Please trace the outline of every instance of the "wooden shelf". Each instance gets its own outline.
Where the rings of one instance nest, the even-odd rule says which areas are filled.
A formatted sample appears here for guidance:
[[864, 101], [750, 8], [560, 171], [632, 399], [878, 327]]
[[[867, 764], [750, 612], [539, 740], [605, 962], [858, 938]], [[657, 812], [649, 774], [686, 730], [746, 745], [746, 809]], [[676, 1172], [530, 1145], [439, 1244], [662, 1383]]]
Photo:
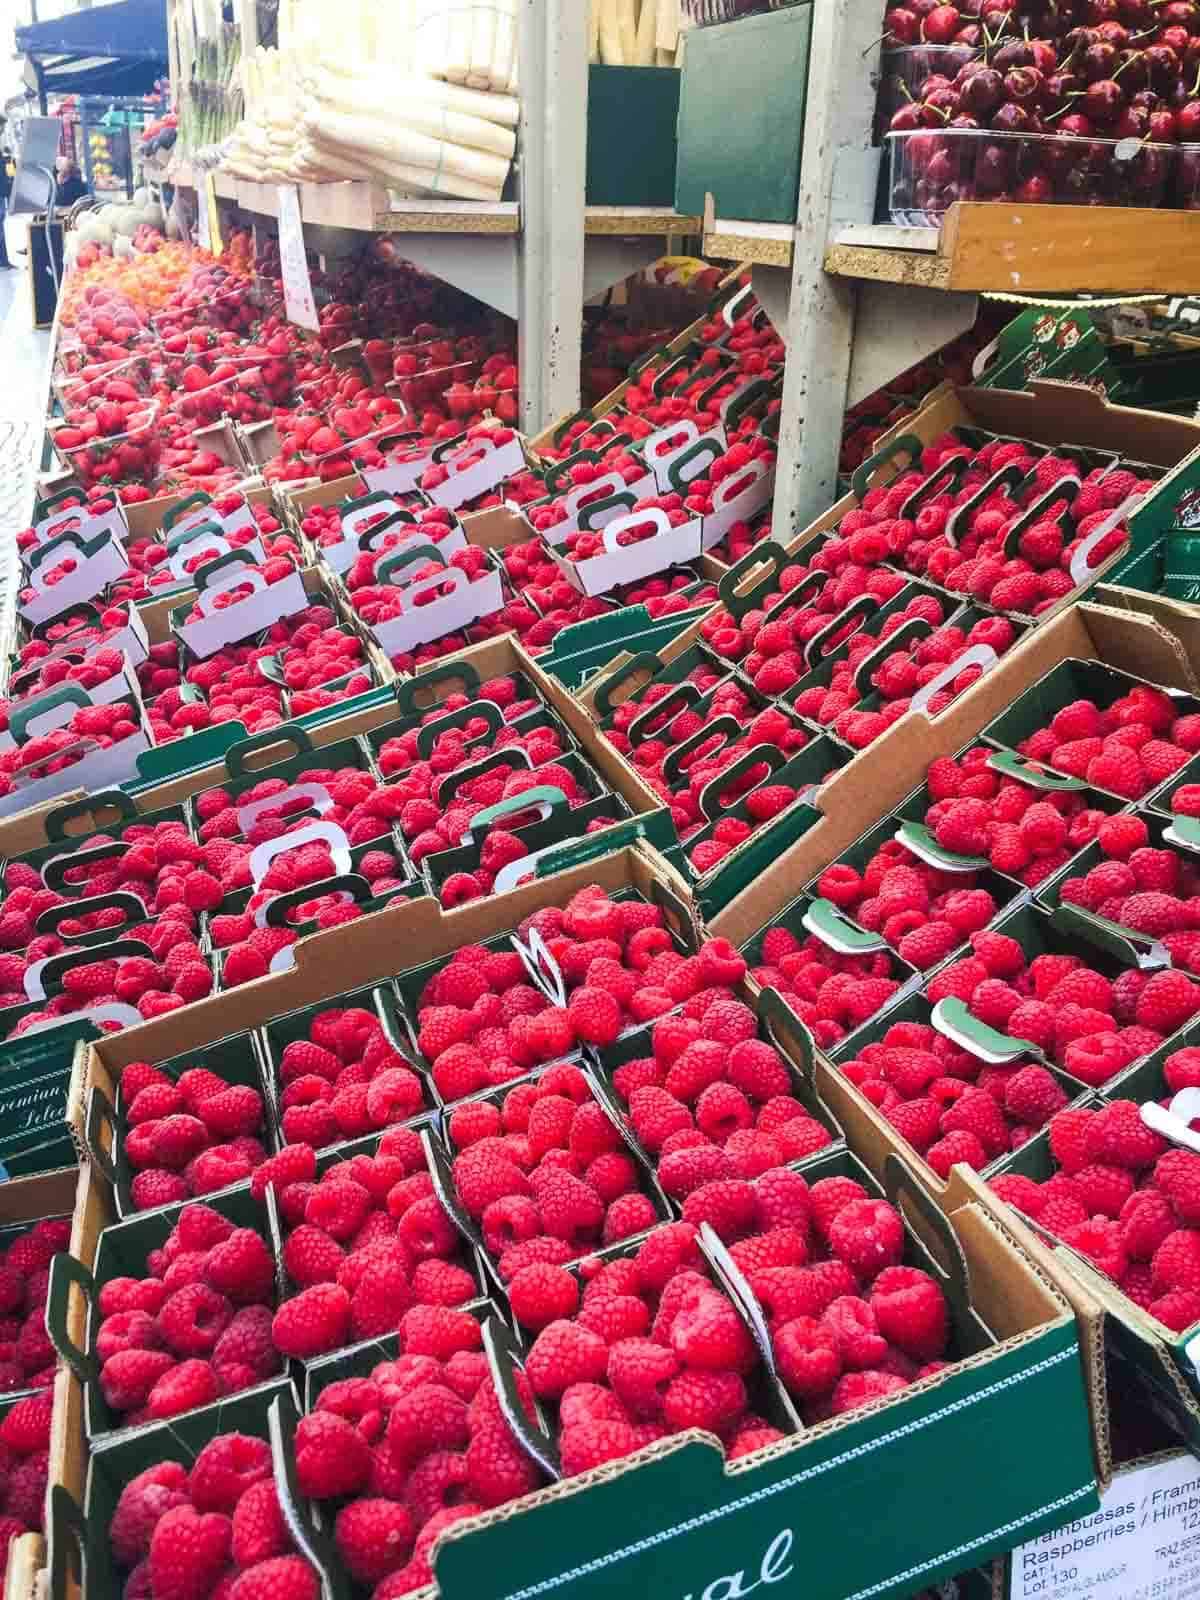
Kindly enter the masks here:
[[957, 203], [948, 213], [940, 230], [885, 228], [839, 230], [826, 254], [825, 269], [835, 275], [955, 291], [1042, 294], [1142, 292], [1188, 293], [1200, 288], [1200, 214], [1185, 211], [1111, 207], [1016, 205], [993, 203]]
[[712, 259], [791, 269], [795, 235], [795, 226], [783, 223], [718, 220], [705, 229], [703, 236], [703, 254]]

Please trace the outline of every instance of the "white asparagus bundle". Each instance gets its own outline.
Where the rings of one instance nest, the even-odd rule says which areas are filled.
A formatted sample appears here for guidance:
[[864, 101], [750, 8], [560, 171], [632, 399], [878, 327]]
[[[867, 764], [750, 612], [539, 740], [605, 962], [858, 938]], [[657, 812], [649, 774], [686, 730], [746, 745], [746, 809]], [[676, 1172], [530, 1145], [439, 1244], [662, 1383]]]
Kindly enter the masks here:
[[466, 86], [485, 91], [492, 87], [492, 69], [495, 51], [497, 18], [495, 10], [490, 7], [475, 6], [474, 11], [469, 69], [465, 79]]
[[474, 117], [514, 130], [519, 120], [519, 102], [506, 95], [486, 94], [430, 77], [414, 76], [399, 77], [383, 69], [366, 68], [349, 73], [336, 62], [326, 62], [305, 72], [305, 82], [320, 76], [323, 81], [339, 80], [343, 85], [342, 99], [352, 100], [360, 93], [369, 93], [375, 100], [384, 99], [390, 108], [415, 100], [438, 106], [465, 116]]
[[306, 87], [323, 108], [359, 115], [378, 115], [381, 119], [394, 118], [416, 131], [445, 142], [488, 152], [510, 163], [515, 153], [516, 137], [514, 131], [477, 118], [438, 108], [431, 103], [405, 98], [402, 111], [397, 114], [395, 98], [370, 93], [367, 85], [359, 84], [355, 94], [347, 96], [342, 84], [327, 74], [317, 73], [307, 81]]
[[365, 158], [376, 157], [395, 165], [402, 165], [465, 180], [488, 189], [501, 189], [508, 173], [509, 163], [501, 158], [480, 150], [471, 150], [430, 137], [393, 118], [390, 125], [381, 126], [377, 118], [332, 111], [315, 101], [306, 105], [303, 117], [303, 130], [316, 145], [331, 144], [363, 152]]
[[490, 73], [490, 87], [494, 94], [506, 93], [515, 78], [517, 66], [517, 41], [515, 0], [498, 0], [498, 9], [495, 28], [495, 42]]

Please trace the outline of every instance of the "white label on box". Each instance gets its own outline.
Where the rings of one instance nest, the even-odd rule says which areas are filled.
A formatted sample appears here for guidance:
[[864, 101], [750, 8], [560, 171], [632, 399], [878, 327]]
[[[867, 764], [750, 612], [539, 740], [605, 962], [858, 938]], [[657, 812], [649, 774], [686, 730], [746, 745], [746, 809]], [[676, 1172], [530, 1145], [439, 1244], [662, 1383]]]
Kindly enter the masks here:
[[1100, 1510], [1017, 1548], [1012, 1554], [1009, 1600], [1073, 1600], [1084, 1594], [1091, 1600], [1182, 1600], [1195, 1594], [1200, 1580], [1200, 1463], [1189, 1452], [1120, 1472], [1101, 1497]]
[[291, 322], [315, 332], [319, 331], [319, 320], [316, 311], [305, 248], [298, 187], [294, 185], [279, 185], [277, 189], [281, 272], [287, 316]]

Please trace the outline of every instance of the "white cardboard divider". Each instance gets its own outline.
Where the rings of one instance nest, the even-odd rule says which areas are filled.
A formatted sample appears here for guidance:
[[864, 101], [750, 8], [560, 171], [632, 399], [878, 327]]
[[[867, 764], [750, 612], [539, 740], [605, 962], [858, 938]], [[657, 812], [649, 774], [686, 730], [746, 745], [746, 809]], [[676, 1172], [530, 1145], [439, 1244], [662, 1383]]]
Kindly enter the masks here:
[[451, 474], [444, 483], [424, 491], [434, 504], [454, 509], [465, 502], [491, 490], [505, 479], [523, 470], [526, 464], [523, 444], [519, 435], [515, 433], [507, 443], [499, 445], [489, 438], [464, 439], [457, 456], [447, 453], [440, 462]]
[[[227, 644], [236, 643], [305, 608], [310, 603], [299, 569], [273, 584], [268, 584], [258, 569], [238, 563], [220, 572], [198, 592], [195, 605], [201, 612], [200, 619], [176, 623], [176, 631], [189, 650], [200, 659], [210, 656]], [[220, 609], [214, 609], [217, 594], [249, 584], [253, 592], [243, 599]]]
[[275, 794], [253, 802], [249, 802], [237, 808], [237, 820], [239, 831], [243, 836], [249, 831], [259, 816], [269, 811], [277, 810], [290, 799], [301, 798], [307, 802], [305, 809], [315, 810], [320, 817], [332, 808], [334, 803], [325, 785], [317, 782], [301, 781]]
[[[576, 561], [554, 549], [550, 553], [563, 575], [577, 589], [589, 596], [600, 595], [617, 586], [651, 576], [671, 566], [697, 559], [701, 552], [702, 521], [698, 517], [676, 527], [671, 526], [667, 513], [657, 508], [626, 514], [603, 529], [604, 552], [596, 556]], [[652, 521], [658, 531], [649, 538], [624, 546], [618, 543], [621, 533]]]
[[[78, 535], [72, 533], [63, 536], [70, 542], [45, 560], [31, 573], [25, 586], [34, 591], [31, 599], [18, 601], [18, 612], [29, 622], [35, 624], [45, 621], [72, 607], [98, 598], [106, 589], [129, 571], [129, 564], [121, 543], [110, 533], [103, 535], [99, 547], [90, 551]], [[75, 569], [52, 586], [45, 581], [49, 572], [72, 554], [76, 562]]]
[[349, 841], [345, 832], [339, 825], [318, 820], [255, 847], [250, 854], [249, 867], [255, 890], [259, 887], [276, 857], [315, 842], [326, 842], [329, 846], [335, 875], [347, 875], [353, 870]]
[[737, 522], [749, 520], [771, 501], [774, 491], [776, 471], [774, 463], [769, 463], [760, 457], [745, 468], [733, 472], [716, 486], [713, 496], [713, 511], [703, 519], [702, 550], [707, 551], [722, 540]]

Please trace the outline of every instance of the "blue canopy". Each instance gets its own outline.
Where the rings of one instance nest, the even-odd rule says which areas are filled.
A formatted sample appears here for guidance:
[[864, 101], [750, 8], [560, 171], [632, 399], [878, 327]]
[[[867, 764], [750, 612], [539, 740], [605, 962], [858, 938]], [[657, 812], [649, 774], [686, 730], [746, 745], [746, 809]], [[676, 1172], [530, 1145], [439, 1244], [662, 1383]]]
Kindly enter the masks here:
[[167, 70], [166, 0], [120, 0], [116, 2], [15, 29], [15, 49], [32, 60], [46, 94], [145, 94]]

